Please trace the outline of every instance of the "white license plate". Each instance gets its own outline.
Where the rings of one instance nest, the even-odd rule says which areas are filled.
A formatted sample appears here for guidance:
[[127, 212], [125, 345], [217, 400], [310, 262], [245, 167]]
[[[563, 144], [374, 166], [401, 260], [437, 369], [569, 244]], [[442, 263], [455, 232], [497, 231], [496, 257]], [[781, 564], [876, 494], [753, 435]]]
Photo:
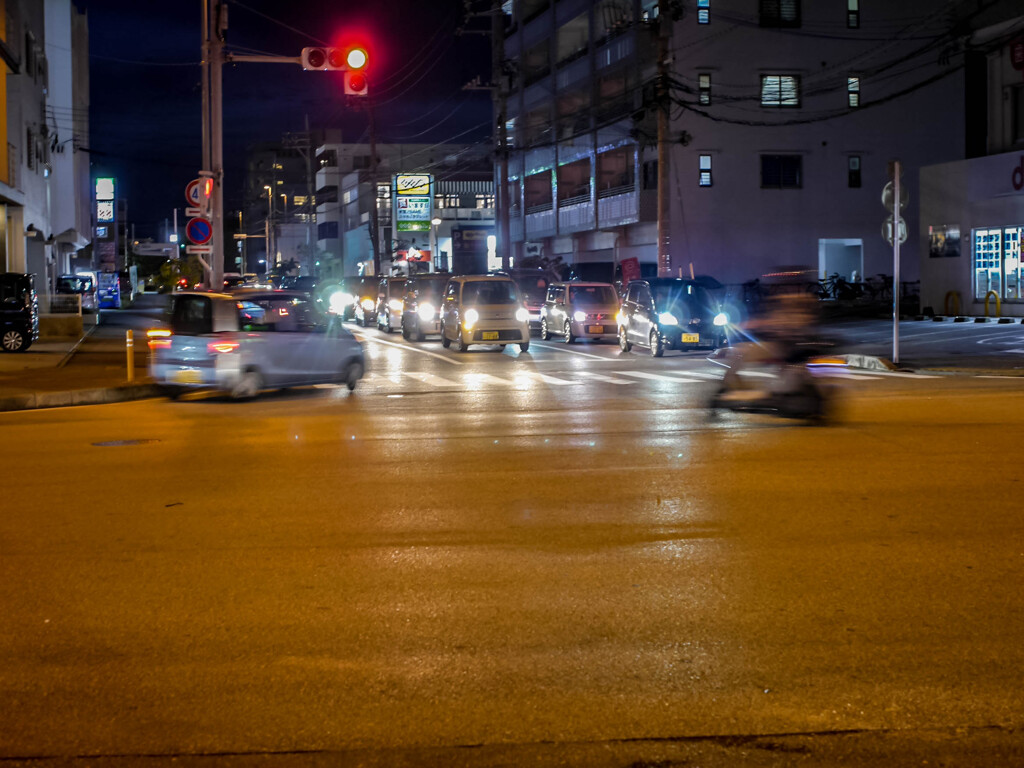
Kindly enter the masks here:
[[481, 333], [481, 339], [485, 341], [490, 340], [499, 340], [499, 332], [495, 331], [485, 332], [487, 331]]
[[683, 334], [681, 339], [683, 343], [700, 343], [700, 338], [699, 334]]
[[172, 372], [171, 377], [172, 382], [182, 384], [203, 384], [203, 376], [201, 371], [196, 369], [184, 369]]

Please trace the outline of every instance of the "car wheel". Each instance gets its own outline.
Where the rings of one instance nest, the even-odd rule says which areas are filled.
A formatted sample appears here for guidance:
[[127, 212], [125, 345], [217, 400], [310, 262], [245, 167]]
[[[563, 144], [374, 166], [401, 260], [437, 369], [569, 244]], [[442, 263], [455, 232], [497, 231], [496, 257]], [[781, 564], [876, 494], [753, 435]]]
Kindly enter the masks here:
[[3, 332], [2, 339], [2, 347], [5, 352], [23, 352], [28, 349], [29, 343], [28, 338], [25, 333], [18, 329], [11, 328]]
[[402, 336], [405, 341], [411, 340], [411, 334], [409, 331], [408, 326], [403, 319], [402, 328]]
[[391, 334], [393, 332], [393, 328], [391, 322], [390, 311], [385, 316], [385, 320], [383, 329], [385, 333]]
[[547, 322], [547, 318], [545, 317], [541, 319], [540, 332], [540, 338], [544, 341], [548, 341], [551, 337], [548, 328]]
[[416, 342], [422, 342], [424, 339], [424, 335], [421, 330], [418, 322], [417, 322], [414, 329], [411, 333], [412, 340]]
[[661, 357], [664, 352], [664, 347], [660, 335], [656, 329], [651, 331], [649, 339], [650, 353], [652, 357]]
[[455, 348], [457, 352], [463, 353], [468, 350], [469, 346], [465, 341], [461, 330], [457, 335], [455, 342]]
[[354, 361], [347, 366], [344, 375], [344, 382], [349, 391], [354, 391], [359, 380], [363, 377], [364, 371], [363, 365], [359, 361]]
[[446, 330], [444, 324], [441, 324], [440, 328], [441, 336], [441, 342], [443, 347], [447, 349], [451, 346], [451, 342], [446, 334]]
[[575, 341], [575, 337], [572, 332], [570, 320], [566, 320], [563, 330], [563, 339], [566, 344], [571, 344]]
[[263, 379], [259, 372], [254, 370], [248, 370], [243, 373], [238, 381], [232, 389], [230, 394], [233, 399], [240, 400], [246, 400], [251, 399], [257, 396], [263, 387]]
[[629, 352], [632, 348], [632, 344], [628, 340], [626, 335], [626, 331], [625, 327], [620, 326], [619, 331], [619, 344], [621, 352]]
[[530, 341], [526, 341], [519, 344], [520, 352], [524, 353], [528, 352], [530, 345]]

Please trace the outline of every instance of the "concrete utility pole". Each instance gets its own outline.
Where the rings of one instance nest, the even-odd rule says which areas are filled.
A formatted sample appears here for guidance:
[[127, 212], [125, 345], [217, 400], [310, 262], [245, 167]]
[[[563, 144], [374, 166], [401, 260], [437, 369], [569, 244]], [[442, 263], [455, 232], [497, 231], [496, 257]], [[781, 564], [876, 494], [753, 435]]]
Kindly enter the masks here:
[[493, 95], [496, 119], [495, 132], [496, 136], [497, 170], [495, 182], [495, 204], [498, 227], [496, 242], [496, 249], [501, 259], [502, 269], [506, 271], [510, 268], [511, 258], [508, 182], [509, 165], [507, 141], [507, 91], [505, 85], [504, 62], [504, 14], [502, 8], [502, 0], [492, 0], [492, 67]]
[[669, 203], [670, 153], [668, 142], [669, 124], [669, 91], [668, 78], [669, 72], [670, 12], [668, 0], [658, 0], [656, 103], [657, 103], [657, 260], [659, 277], [671, 277], [672, 269], [669, 241], [670, 207]]

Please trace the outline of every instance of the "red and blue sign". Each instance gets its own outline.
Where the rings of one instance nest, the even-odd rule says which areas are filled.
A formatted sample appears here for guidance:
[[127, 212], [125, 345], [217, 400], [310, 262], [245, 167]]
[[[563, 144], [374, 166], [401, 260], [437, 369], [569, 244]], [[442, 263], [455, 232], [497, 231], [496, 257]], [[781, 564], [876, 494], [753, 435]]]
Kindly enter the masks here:
[[189, 219], [186, 225], [186, 235], [190, 242], [196, 245], [204, 245], [211, 240], [213, 233], [212, 224], [209, 219], [201, 217]]

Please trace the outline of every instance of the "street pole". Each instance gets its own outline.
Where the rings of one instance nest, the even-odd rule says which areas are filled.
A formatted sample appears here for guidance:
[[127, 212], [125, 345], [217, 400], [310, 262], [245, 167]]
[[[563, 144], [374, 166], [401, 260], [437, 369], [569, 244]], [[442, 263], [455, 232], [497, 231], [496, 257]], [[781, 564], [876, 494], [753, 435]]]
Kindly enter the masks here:
[[366, 104], [368, 112], [368, 124], [371, 156], [370, 161], [370, 181], [372, 202], [370, 224], [370, 235], [373, 259], [373, 275], [380, 275], [382, 262], [380, 238], [380, 228], [378, 204], [377, 179], [378, 161], [376, 143], [376, 130], [372, 97], [368, 89]]
[[659, 277], [671, 277], [671, 254], [669, 248], [669, 217], [670, 213], [669, 200], [669, 166], [670, 162], [668, 140], [669, 126], [668, 109], [669, 8], [667, 0], [659, 0], [658, 5], [656, 107], [657, 113], [657, 260]]
[[502, 0], [495, 0], [492, 4], [492, 74], [496, 121], [497, 178], [495, 180], [495, 205], [498, 228], [496, 243], [496, 248], [501, 257], [502, 271], [509, 271], [511, 264], [510, 219], [508, 185], [509, 163], [507, 147], [507, 99], [504, 70], [504, 13], [502, 9]]
[[900, 296], [900, 234], [901, 208], [900, 204], [901, 184], [901, 164], [897, 159], [894, 163], [893, 192], [893, 220], [892, 235], [894, 264], [893, 265], [893, 364], [899, 364], [899, 318]]
[[305, 116], [305, 128], [307, 143], [307, 195], [306, 199], [307, 219], [307, 257], [309, 261], [309, 274], [316, 276], [318, 272], [316, 265], [315, 209], [313, 205], [314, 193], [314, 172], [313, 141], [309, 123], [308, 112]]
[[211, 133], [212, 171], [214, 181], [211, 204], [213, 238], [211, 238], [212, 249], [210, 267], [210, 290], [219, 290], [223, 289], [224, 257], [223, 174], [223, 102], [222, 85], [223, 39], [226, 28], [226, 7], [223, 2], [217, 2], [214, 11], [210, 56], [211, 78]]

